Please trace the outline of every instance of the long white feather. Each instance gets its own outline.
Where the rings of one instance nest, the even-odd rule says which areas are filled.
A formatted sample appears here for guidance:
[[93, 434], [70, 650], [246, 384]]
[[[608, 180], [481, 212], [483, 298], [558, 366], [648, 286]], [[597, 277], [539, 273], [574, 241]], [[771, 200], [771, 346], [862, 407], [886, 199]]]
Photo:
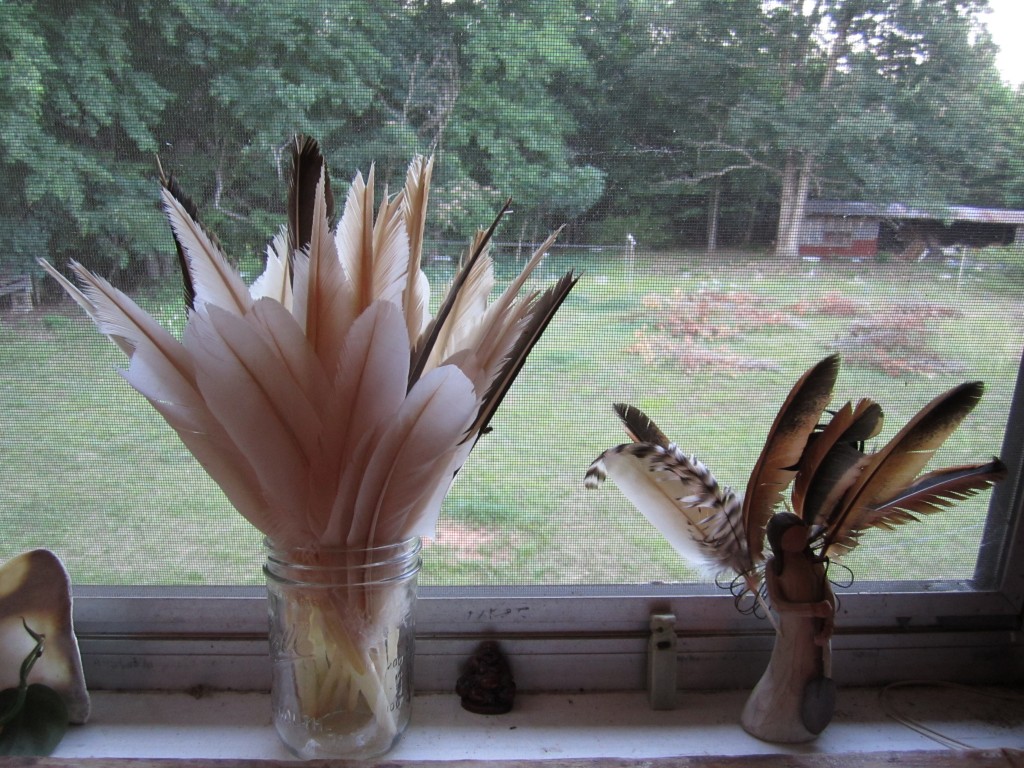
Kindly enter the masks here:
[[335, 233], [336, 248], [347, 277], [351, 283], [353, 291], [352, 302], [357, 316], [373, 302], [373, 220], [374, 198], [374, 169], [372, 165], [365, 182], [361, 173], [357, 173], [349, 188], [342, 216]]
[[[742, 574], [748, 567], [744, 553], [735, 549], [731, 542], [743, 540], [738, 530], [741, 500], [731, 489], [719, 485], [705, 465], [693, 457], [688, 457], [673, 445], [663, 446], [646, 443], [630, 443], [605, 451], [591, 466], [586, 475], [586, 486], [594, 488], [607, 474], [625, 496], [661, 533], [680, 554], [697, 566], [716, 572], [731, 570]], [[728, 539], [728, 549], [718, 546]]]
[[167, 358], [155, 352], [155, 348], [143, 346], [133, 357], [129, 369], [123, 374], [128, 383], [144, 396], [177, 434], [185, 446], [222, 490], [237, 511], [262, 532], [283, 544], [307, 541], [309, 536], [296, 532], [290, 518], [281, 515], [267, 504], [258, 475], [211, 413], [198, 391], [180, 377], [180, 373]]
[[331, 391], [331, 383], [325, 370], [294, 316], [280, 304], [266, 297], [256, 301], [246, 319], [267, 345], [275, 357], [279, 358], [288, 376], [287, 385], [298, 390], [317, 412], [325, 410]]
[[342, 472], [352, 478], [358, 478], [369, 459], [368, 451], [374, 446], [360, 444], [366, 436], [379, 436], [387, 423], [394, 419], [405, 398], [410, 359], [406, 327], [400, 308], [391, 302], [377, 300], [351, 326], [341, 351], [342, 364], [339, 368], [325, 416], [325, 436], [322, 446], [330, 497], [329, 518], [320, 521], [325, 537], [336, 541], [351, 515], [358, 489], [355, 479], [343, 479]]
[[423, 481], [430, 476], [439, 457], [462, 439], [477, 410], [478, 402], [471, 383], [456, 367], [444, 366], [419, 379], [409, 392], [393, 422], [387, 428], [375, 449], [361, 482], [348, 539], [349, 545], [372, 546], [377, 540], [377, 529], [402, 528], [409, 512], [423, 494]]
[[278, 302], [288, 310], [292, 310], [293, 300], [292, 280], [289, 255], [287, 251], [287, 229], [283, 227], [267, 247], [265, 270], [250, 288], [250, 294], [254, 300], [261, 298], [269, 298]]
[[408, 280], [403, 298], [403, 302], [411, 346], [415, 343], [429, 322], [430, 287], [422, 270], [422, 251], [434, 157], [426, 158], [417, 155], [412, 161], [407, 170], [403, 202], [403, 210], [406, 232], [409, 243]]
[[311, 236], [307, 259], [301, 276], [305, 281], [304, 307], [306, 320], [304, 331], [328, 375], [333, 377], [338, 365], [342, 343], [356, 315], [352, 303], [353, 285], [347, 280], [340, 261], [334, 236], [330, 229], [325, 197], [326, 175], [324, 170], [316, 188]]
[[83, 289], [78, 292], [80, 305], [84, 301], [93, 308], [90, 314], [100, 331], [109, 337], [131, 357], [141, 345], [150, 344], [170, 360], [186, 379], [193, 381], [193, 367], [189, 354], [177, 339], [125, 294], [111, 285], [108, 281], [89, 272], [76, 262], [72, 262], [70, 266], [82, 283]]
[[457, 474], [467, 460], [475, 444], [475, 439], [466, 439], [448, 453], [446, 463], [440, 463], [436, 466], [434, 478], [425, 487], [430, 491], [422, 495], [416, 505], [407, 516], [405, 522], [396, 535], [396, 540], [403, 540], [411, 536], [436, 537], [436, 529], [443, 502], [452, 485]]
[[123, 375], [127, 382], [150, 402], [172, 428], [237, 510], [261, 530], [277, 530], [280, 518], [271, 514], [262, 496], [257, 475], [210, 412], [197, 388], [192, 357], [186, 348], [123, 293], [75, 263], [73, 268], [85, 287], [82, 292], [65, 279], [61, 282], [88, 312], [101, 331], [119, 342], [132, 359]]
[[409, 241], [405, 226], [404, 208], [401, 195], [389, 201], [386, 190], [374, 226], [374, 255], [373, 300], [387, 300], [403, 306], [405, 292], [409, 276]]
[[207, 317], [194, 315], [186, 328], [185, 344], [193, 352], [199, 389], [211, 411], [259, 476], [264, 493], [281, 514], [304, 523], [308, 497], [308, 476], [322, 428], [319, 414], [301, 393], [289, 386], [287, 368], [246, 320], [211, 306]]
[[165, 213], [175, 234], [185, 253], [196, 294], [196, 310], [204, 314], [206, 305], [218, 306], [235, 314], [243, 314], [251, 306], [252, 298], [248, 287], [236, 271], [229, 263], [219, 247], [189, 214], [181, 204], [166, 188], [161, 188]]
[[472, 345], [466, 341], [473, 333], [478, 331], [487, 308], [487, 301], [493, 289], [494, 283], [493, 262], [486, 251], [473, 266], [462, 288], [444, 325], [439, 331], [437, 340], [424, 370], [429, 370], [438, 366], [458, 350]]

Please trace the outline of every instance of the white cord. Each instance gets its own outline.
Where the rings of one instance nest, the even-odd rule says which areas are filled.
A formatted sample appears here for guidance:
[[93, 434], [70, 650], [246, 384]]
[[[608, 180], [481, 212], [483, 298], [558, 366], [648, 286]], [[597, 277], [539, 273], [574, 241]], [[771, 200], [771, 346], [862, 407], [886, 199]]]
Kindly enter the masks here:
[[1024, 701], [1024, 697], [1012, 694], [1000, 694], [946, 681], [907, 680], [893, 683], [886, 686], [881, 690], [879, 696], [884, 710], [889, 717], [924, 736], [952, 750], [967, 750], [975, 748], [970, 745], [944, 735], [912, 718], [897, 711], [889, 699], [889, 694], [893, 689], [911, 687], [944, 687], [969, 692], [976, 695], [1001, 700], [1006, 700], [1019, 703]]

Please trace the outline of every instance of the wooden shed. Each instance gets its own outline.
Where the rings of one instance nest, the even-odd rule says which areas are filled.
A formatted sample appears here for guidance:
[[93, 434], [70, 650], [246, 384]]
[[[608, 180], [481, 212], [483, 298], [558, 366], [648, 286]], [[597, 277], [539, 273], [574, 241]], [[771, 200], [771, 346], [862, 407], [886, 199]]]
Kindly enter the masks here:
[[899, 203], [883, 204], [828, 200], [809, 200], [806, 207], [799, 251], [801, 256], [827, 256], [872, 257], [883, 247], [892, 246], [904, 256], [917, 257], [927, 254], [930, 249], [959, 245], [978, 247], [1024, 242], [1024, 211], [951, 206], [938, 209], [913, 208]]

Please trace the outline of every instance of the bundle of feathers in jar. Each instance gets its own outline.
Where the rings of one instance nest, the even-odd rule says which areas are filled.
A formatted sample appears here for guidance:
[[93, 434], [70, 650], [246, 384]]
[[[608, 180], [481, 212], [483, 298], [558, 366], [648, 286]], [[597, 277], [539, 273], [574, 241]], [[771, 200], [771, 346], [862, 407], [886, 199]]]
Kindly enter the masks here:
[[492, 302], [494, 272], [488, 246], [506, 207], [490, 227], [476, 235], [435, 315], [430, 316], [430, 287], [421, 262], [432, 166], [431, 159], [415, 158], [409, 166], [403, 190], [391, 197], [384, 191], [378, 206], [374, 169], [351, 182], [340, 223], [332, 227], [334, 200], [324, 157], [314, 139], [295, 138], [286, 224], [267, 248], [265, 273], [249, 288], [231, 265], [216, 238], [201, 225], [198, 209], [173, 177], [162, 179], [162, 203], [171, 227], [184, 282], [187, 323], [180, 341], [109, 282], [72, 262], [80, 288], [48, 264], [43, 265], [131, 361], [122, 375], [163, 416], [240, 513], [280, 547], [371, 547], [432, 533], [444, 495], [551, 319], [578, 279], [570, 272], [544, 291], [527, 288], [528, 279], [554, 240], [554, 234], [538, 248], [520, 273]]

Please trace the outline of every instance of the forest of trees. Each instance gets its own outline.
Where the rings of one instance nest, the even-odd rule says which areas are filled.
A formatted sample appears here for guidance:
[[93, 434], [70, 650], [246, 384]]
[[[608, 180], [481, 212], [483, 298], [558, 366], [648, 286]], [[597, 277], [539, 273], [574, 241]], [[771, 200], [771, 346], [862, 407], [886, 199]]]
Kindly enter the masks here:
[[432, 227], [437, 237], [463, 239], [490, 219], [508, 195], [515, 199], [515, 215], [503, 236], [530, 239], [567, 222], [565, 242], [621, 245], [630, 233], [646, 248], [757, 246], [791, 254], [807, 197], [1024, 209], [1024, 95], [1001, 82], [984, 20], [987, 0], [362, 0], [247, 2], [240, 0], [0, 0], [0, 274], [31, 272], [38, 255], [62, 265], [71, 257], [119, 280], [153, 254], [173, 252], [157, 203], [157, 161], [179, 177], [231, 254], [258, 254], [281, 222], [289, 137], [299, 131], [321, 139], [337, 184], [376, 162], [377, 173], [396, 184], [413, 153], [435, 153], [437, 168]]

